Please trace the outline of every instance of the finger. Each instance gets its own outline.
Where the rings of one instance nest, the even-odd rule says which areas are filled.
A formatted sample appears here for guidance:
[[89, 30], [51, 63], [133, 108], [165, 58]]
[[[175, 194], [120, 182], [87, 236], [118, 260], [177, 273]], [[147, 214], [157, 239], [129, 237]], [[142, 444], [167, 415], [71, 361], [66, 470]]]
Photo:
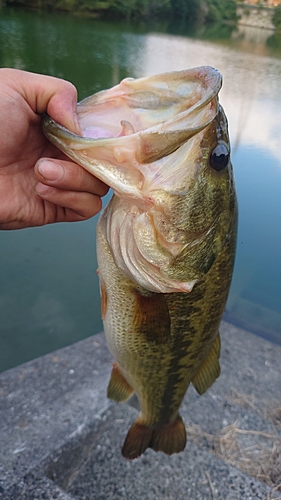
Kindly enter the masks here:
[[81, 135], [81, 131], [77, 115], [77, 90], [70, 82], [57, 78], [9, 68], [1, 68], [1, 73], [13, 88], [20, 93], [33, 111], [38, 114], [48, 113], [52, 118], [71, 131]]
[[[86, 220], [92, 217], [98, 213], [102, 207], [102, 202], [99, 196], [86, 192], [69, 191], [63, 190], [40, 183], [37, 183], [35, 187], [36, 192], [44, 201], [49, 202], [51, 211], [51, 223], [54, 222], [53, 217], [53, 210], [54, 206], [60, 207], [64, 210], [57, 210], [57, 214], [59, 214], [55, 222]], [[45, 218], [48, 219], [48, 214], [45, 212]], [[50, 222], [46, 219], [45, 223]]]
[[100, 196], [104, 196], [107, 192], [109, 188], [105, 184], [80, 166], [70, 161], [62, 160], [56, 160], [45, 158], [38, 161], [35, 167], [35, 174], [37, 178], [41, 183], [69, 191], [78, 191], [91, 193]]

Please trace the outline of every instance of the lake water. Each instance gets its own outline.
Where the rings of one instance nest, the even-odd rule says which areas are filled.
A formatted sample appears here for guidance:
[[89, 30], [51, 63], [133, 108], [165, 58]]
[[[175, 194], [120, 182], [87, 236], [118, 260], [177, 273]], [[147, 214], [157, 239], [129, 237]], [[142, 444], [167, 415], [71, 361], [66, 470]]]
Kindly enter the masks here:
[[[225, 80], [220, 99], [228, 117], [236, 182], [239, 201], [239, 230], [235, 270], [225, 318], [273, 341], [281, 343], [281, 94], [281, 41], [269, 31], [250, 28], [187, 27], [167, 24], [134, 26], [118, 22], [102, 22], [98, 20], [58, 14], [37, 13], [3, 8], [0, 12], [0, 65], [53, 75], [70, 80], [77, 86], [80, 99], [117, 83], [126, 76], [138, 77], [207, 64], [218, 68]], [[101, 331], [99, 290], [96, 272], [95, 235], [96, 217], [89, 221], [76, 224], [60, 224], [47, 227], [0, 233], [1, 262], [0, 293], [0, 371]]]

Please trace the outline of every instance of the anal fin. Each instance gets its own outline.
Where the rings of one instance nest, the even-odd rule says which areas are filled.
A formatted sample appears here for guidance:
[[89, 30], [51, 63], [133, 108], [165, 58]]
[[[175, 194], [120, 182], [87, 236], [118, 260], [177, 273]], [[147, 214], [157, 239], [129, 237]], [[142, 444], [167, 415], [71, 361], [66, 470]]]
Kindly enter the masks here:
[[134, 391], [132, 387], [128, 383], [115, 362], [113, 364], [111, 375], [107, 390], [107, 397], [112, 400], [117, 402], [121, 402], [125, 401], [130, 398]]
[[209, 352], [207, 356], [200, 367], [192, 381], [193, 386], [201, 396], [215, 381], [219, 377], [220, 373], [219, 357], [220, 355], [220, 334], [218, 333]]

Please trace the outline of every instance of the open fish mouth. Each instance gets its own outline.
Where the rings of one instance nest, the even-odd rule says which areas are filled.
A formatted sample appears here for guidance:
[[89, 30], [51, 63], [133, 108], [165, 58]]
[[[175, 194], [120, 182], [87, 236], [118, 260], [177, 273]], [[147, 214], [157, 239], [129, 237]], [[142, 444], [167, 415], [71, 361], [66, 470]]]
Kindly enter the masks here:
[[[170, 190], [182, 189], [177, 179], [181, 176], [180, 167], [171, 169], [171, 165], [162, 162], [163, 158], [169, 156], [210, 124], [218, 112], [217, 96], [222, 84], [222, 78], [218, 71], [209, 67], [202, 67], [189, 70], [169, 73], [138, 79], [127, 78], [111, 89], [102, 91], [78, 103], [78, 118], [82, 132], [81, 136], [75, 135], [47, 116], [43, 119], [43, 130], [51, 142], [90, 172], [113, 188], [116, 194], [140, 200], [147, 192], [146, 201], [150, 201], [148, 192], [170, 184]], [[192, 148], [192, 143], [189, 143], [185, 156]]]

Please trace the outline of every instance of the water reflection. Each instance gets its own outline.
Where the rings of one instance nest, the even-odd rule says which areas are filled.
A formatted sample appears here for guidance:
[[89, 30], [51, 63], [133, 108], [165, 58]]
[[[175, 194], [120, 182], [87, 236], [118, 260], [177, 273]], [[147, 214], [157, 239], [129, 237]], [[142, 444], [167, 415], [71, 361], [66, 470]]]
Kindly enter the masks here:
[[[281, 138], [280, 107], [281, 43], [270, 31], [241, 27], [236, 30], [230, 27], [193, 27], [188, 32], [186, 27], [161, 25], [132, 27], [123, 23], [108, 23], [62, 15], [39, 14], [9, 10], [2, 12], [0, 20], [0, 65], [55, 75], [68, 79], [77, 85], [80, 99], [101, 89], [114, 85], [127, 75], [136, 77], [208, 64], [217, 67], [223, 75], [224, 79], [221, 101], [229, 118], [230, 132], [240, 209], [240, 219], [237, 258], [233, 283], [227, 309], [228, 318], [260, 333], [281, 342], [281, 315], [280, 306], [281, 284], [280, 265], [281, 155], [279, 146]], [[95, 273], [96, 263], [94, 243], [95, 219], [85, 223], [47, 227], [0, 234], [2, 261], [6, 263], [1, 274], [0, 296], [1, 338], [0, 370], [89, 335], [101, 329], [98, 284]]]
[[271, 37], [274, 32], [270, 30], [266, 29], [248, 26], [243, 25], [239, 25], [234, 31], [232, 35], [232, 39], [241, 42], [240, 50], [245, 50], [249, 51], [254, 52], [261, 55], [265, 55], [269, 52], [266, 46], [267, 40]]

